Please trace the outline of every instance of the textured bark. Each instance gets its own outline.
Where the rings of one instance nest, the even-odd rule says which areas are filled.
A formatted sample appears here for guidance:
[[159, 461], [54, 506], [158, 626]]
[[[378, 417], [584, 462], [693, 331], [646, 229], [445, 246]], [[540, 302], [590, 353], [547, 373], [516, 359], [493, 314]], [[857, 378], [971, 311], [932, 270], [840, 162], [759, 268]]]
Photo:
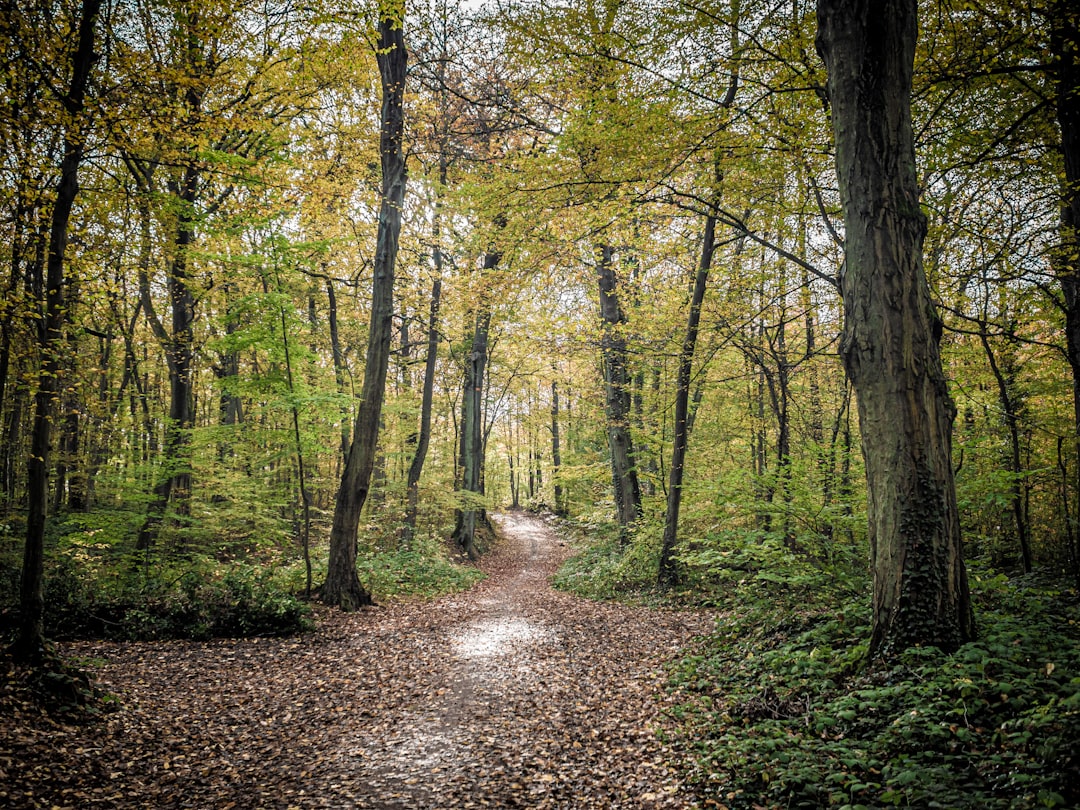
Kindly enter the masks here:
[[64, 137], [64, 151], [52, 214], [45, 272], [45, 316], [39, 327], [41, 366], [36, 391], [31, 453], [28, 462], [28, 513], [21, 582], [19, 628], [11, 651], [17, 660], [39, 664], [44, 652], [44, 540], [47, 511], [49, 458], [55, 403], [60, 391], [59, 378], [61, 367], [59, 352], [63, 342], [63, 330], [68, 304], [64, 299], [64, 264], [70, 214], [79, 191], [78, 172], [85, 150], [85, 122], [80, 122], [94, 59], [95, 28], [102, 0], [85, 0], [81, 10], [77, 48], [72, 60], [72, 77], [64, 104], [71, 119]]
[[360, 515], [367, 497], [374, 465], [393, 333], [393, 289], [406, 179], [406, 167], [402, 141], [404, 120], [403, 104], [407, 59], [403, 35], [404, 3], [387, 0], [380, 3], [379, 38], [377, 57], [382, 89], [380, 144], [382, 179], [382, 191], [373, 274], [371, 313], [363, 386], [351, 444], [336, 502], [331, 532], [328, 571], [321, 595], [325, 603], [350, 611], [372, 602], [371, 596], [360, 583], [356, 572], [357, 536]]
[[837, 170], [846, 230], [845, 270], [840, 281], [846, 315], [840, 351], [857, 396], [868, 489], [868, 514], [873, 576], [872, 654], [887, 656], [920, 643], [952, 650], [975, 636], [963, 556], [951, 456], [951, 434], [955, 409], [949, 396], [939, 354], [940, 326], [923, 269], [922, 248], [927, 224], [919, 205], [910, 105], [913, 62], [917, 30], [916, 0], [819, 0], [817, 45], [828, 69], [828, 88], [837, 153]]
[[610, 459], [617, 521], [625, 538], [630, 527], [642, 514], [641, 495], [629, 422], [631, 411], [630, 375], [627, 366], [627, 344], [621, 329], [626, 320], [619, 303], [616, 274], [613, 265], [613, 249], [607, 245], [597, 247], [597, 268], [600, 309], [603, 330], [601, 348], [605, 385], [605, 406]]
[[[1065, 311], [1067, 356], [1072, 374], [1074, 417], [1074, 509], [1080, 510], [1080, 12], [1071, 0], [1059, 0], [1051, 4], [1053, 65], [1056, 82], [1057, 115], [1061, 132], [1061, 148], [1065, 174], [1061, 219], [1061, 244], [1054, 257], [1055, 268], [1062, 291]], [[1067, 517], [1071, 521], [1070, 534], [1080, 537], [1080, 512], [1074, 511]], [[1074, 576], [1080, 581], [1080, 558], [1073, 553]]]
[[658, 585], [671, 588], [679, 583], [679, 573], [675, 557], [686, 453], [689, 436], [689, 416], [691, 372], [698, 334], [701, 310], [713, 257], [715, 241], [715, 216], [711, 214], [706, 219], [700, 261], [691, 298], [686, 331], [680, 351], [676, 382], [675, 417], [672, 453], [661, 553], [658, 572]]

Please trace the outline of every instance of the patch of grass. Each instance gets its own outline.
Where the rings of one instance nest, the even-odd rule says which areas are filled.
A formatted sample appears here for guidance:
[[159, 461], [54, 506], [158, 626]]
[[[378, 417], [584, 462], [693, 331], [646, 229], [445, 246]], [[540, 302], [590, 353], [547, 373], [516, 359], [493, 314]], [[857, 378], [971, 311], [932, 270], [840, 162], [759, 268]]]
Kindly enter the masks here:
[[829, 606], [732, 596], [730, 612], [698, 654], [686, 658], [673, 670], [672, 685], [683, 700], [675, 712], [693, 762], [692, 776], [708, 801], [727, 807], [945, 807], [1024, 808], [1078, 806], [1080, 797], [1080, 616], [1074, 594], [1008, 583], [1003, 577], [984, 575], [972, 577], [977, 598], [980, 639], [949, 655], [932, 648], [911, 649], [890, 666], [866, 663], [866, 641], [869, 637], [869, 596], [850, 597]]

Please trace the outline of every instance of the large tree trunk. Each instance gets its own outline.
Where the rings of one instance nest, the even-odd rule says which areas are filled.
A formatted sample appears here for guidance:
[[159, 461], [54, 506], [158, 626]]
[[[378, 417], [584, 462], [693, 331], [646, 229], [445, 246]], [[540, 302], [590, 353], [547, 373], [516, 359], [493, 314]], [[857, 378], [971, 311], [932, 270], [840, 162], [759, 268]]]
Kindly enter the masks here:
[[406, 168], [402, 142], [404, 117], [403, 104], [407, 57], [403, 35], [404, 1], [382, 0], [379, 5], [379, 40], [377, 56], [382, 88], [380, 146], [382, 177], [382, 192], [374, 263], [370, 327], [361, 400], [354, 427], [352, 441], [337, 498], [330, 538], [330, 550], [327, 578], [321, 590], [324, 603], [351, 610], [372, 602], [370, 595], [360, 583], [356, 572], [357, 536], [360, 515], [368, 494], [375, 458], [393, 331], [393, 286], [406, 180]]
[[[1061, 132], [1061, 149], [1065, 172], [1061, 217], [1061, 244], [1054, 257], [1055, 268], [1063, 294], [1066, 323], [1066, 351], [1072, 374], [1074, 414], [1074, 483], [1075, 489], [1074, 508], [1080, 510], [1080, 12], [1071, 0], [1059, 0], [1051, 4], [1050, 17], [1053, 23], [1051, 40], [1057, 89], [1057, 114]], [[1080, 531], [1080, 511], [1065, 516], [1072, 523], [1068, 533], [1076, 537]], [[1080, 559], [1073, 553], [1074, 575], [1080, 583]]]
[[840, 352], [857, 395], [868, 488], [868, 516], [873, 575], [872, 654], [886, 656], [921, 643], [952, 650], [975, 636], [975, 630], [964, 563], [951, 457], [951, 434], [955, 409], [948, 392], [939, 354], [940, 326], [923, 269], [922, 247], [927, 223], [919, 205], [910, 104], [917, 21], [917, 0], [819, 0], [817, 45], [828, 69], [828, 88], [836, 144], [838, 177], [846, 230], [845, 271], [840, 279], [846, 317]]
[[627, 366], [627, 344], [622, 328], [626, 320], [619, 303], [616, 274], [613, 264], [613, 249], [606, 244], [597, 248], [597, 268], [600, 308], [603, 329], [601, 348], [605, 385], [605, 406], [611, 468], [617, 520], [624, 540], [628, 537], [629, 528], [642, 514], [641, 495], [629, 422], [631, 407], [630, 375]]
[[691, 298], [686, 331], [680, 352], [676, 383], [675, 417], [672, 455], [661, 553], [658, 572], [658, 584], [663, 587], [673, 587], [679, 583], [679, 573], [675, 557], [686, 453], [689, 435], [690, 385], [693, 359], [698, 335], [701, 309], [705, 294], [715, 246], [715, 215], [709, 214], [706, 219], [700, 261]]
[[46, 267], [45, 290], [45, 316], [39, 328], [41, 364], [36, 395], [31, 453], [28, 462], [28, 514], [21, 583], [19, 629], [11, 651], [16, 660], [38, 664], [44, 654], [44, 540], [48, 494], [48, 473], [54, 404], [60, 391], [59, 376], [61, 365], [58, 351], [63, 343], [63, 327], [68, 304], [64, 299], [64, 263], [70, 215], [79, 190], [78, 171], [85, 149], [86, 123], [81, 121], [94, 55], [95, 27], [102, 0], [85, 0], [81, 12], [78, 45], [72, 61], [72, 77], [65, 104], [72, 119], [65, 135], [59, 182], [53, 207]]

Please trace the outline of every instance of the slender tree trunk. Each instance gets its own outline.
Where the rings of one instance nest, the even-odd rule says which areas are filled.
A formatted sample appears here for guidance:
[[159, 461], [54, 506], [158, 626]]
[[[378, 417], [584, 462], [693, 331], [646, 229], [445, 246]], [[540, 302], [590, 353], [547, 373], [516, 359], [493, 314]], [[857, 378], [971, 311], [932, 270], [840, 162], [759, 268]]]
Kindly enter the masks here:
[[948, 392], [939, 354], [940, 327], [924, 272], [922, 250], [927, 225], [919, 204], [910, 104], [917, 25], [916, 0], [819, 0], [817, 45], [828, 69], [828, 88], [837, 153], [837, 170], [846, 230], [846, 271], [840, 279], [846, 317], [840, 352], [856, 392], [867, 474], [869, 531], [874, 587], [871, 653], [888, 657], [912, 645], [926, 644], [952, 650], [974, 637], [975, 629], [963, 556], [951, 456], [951, 434], [955, 409]]
[[979, 337], [998, 388], [999, 398], [1009, 436], [1009, 453], [1007, 467], [1010, 474], [1010, 498], [1022, 566], [1025, 573], [1031, 573], [1033, 566], [1033, 561], [1027, 512], [1026, 495], [1023, 479], [1022, 449], [1021, 444], [1019, 402], [993, 351], [986, 330], [987, 324], [982, 322]]
[[[296, 459], [298, 480], [298, 491], [300, 498], [302, 514], [302, 522], [299, 533], [299, 540], [305, 566], [305, 597], [310, 599], [312, 590], [312, 565], [310, 553], [311, 497], [308, 490], [299, 411], [295, 398], [295, 386], [286, 314], [285, 307], [279, 307], [280, 323], [282, 331], [282, 342], [286, 371], [287, 386], [292, 402], [290, 410], [292, 420], [294, 451]], [[277, 293], [281, 292], [280, 278], [276, 278]]]
[[[136, 549], [145, 553], [155, 544], [169, 504], [173, 503], [179, 516], [187, 515], [191, 483], [190, 463], [187, 452], [194, 420], [193, 380], [195, 300], [190, 284], [190, 250], [194, 240], [194, 210], [200, 179], [200, 169], [190, 163], [184, 170], [179, 183], [170, 183], [170, 190], [179, 207], [178, 220], [174, 241], [174, 253], [166, 280], [171, 316], [171, 331], [166, 330], [154, 311], [149, 284], [149, 249], [144, 247], [145, 266], [141, 268], [140, 282], [143, 308], [165, 352], [169, 376], [170, 404], [163, 448], [165, 470], [154, 489], [154, 496], [136, 540]], [[147, 199], [144, 223], [144, 243], [149, 244], [149, 203]], [[197, 98], [188, 98], [191, 109], [197, 109], [200, 103]], [[148, 174], [144, 194], [151, 188]]]
[[627, 365], [627, 345], [622, 330], [626, 320], [619, 303], [616, 274], [613, 265], [613, 249], [607, 245], [597, 247], [597, 264], [600, 310], [603, 328], [601, 351], [605, 385], [605, 404], [608, 439], [617, 520], [623, 539], [627, 539], [630, 528], [642, 515], [641, 493], [635, 462], [634, 448], [629, 425], [631, 406], [630, 376]]
[[435, 262], [437, 275], [432, 284], [431, 299], [427, 333], [427, 353], [425, 365], [420, 418], [420, 423], [414, 455], [407, 474], [407, 506], [402, 541], [407, 547], [415, 533], [418, 512], [419, 494], [419, 483], [430, 444], [434, 386], [439, 341], [438, 318], [441, 301], [441, 278], [439, 274], [442, 265], [441, 252], [436, 248], [434, 252], [436, 256]]
[[78, 172], [85, 150], [86, 123], [81, 120], [94, 57], [95, 28], [102, 0], [85, 0], [81, 10], [77, 48], [72, 60], [72, 77], [65, 104], [71, 118], [64, 138], [64, 151], [52, 214], [46, 265], [44, 318], [39, 328], [41, 364], [36, 395], [31, 453], [28, 462], [28, 513], [21, 582], [19, 628], [11, 652], [17, 661], [39, 664], [44, 656], [44, 540], [48, 494], [48, 474], [54, 404], [60, 390], [59, 375], [61, 368], [59, 350], [63, 342], [63, 328], [68, 304], [65, 300], [64, 264], [70, 214], [79, 191]]
[[[328, 276], [326, 283], [328, 302], [328, 321], [331, 345], [331, 349], [337, 389], [344, 401], [347, 391], [344, 355], [341, 348], [337, 315], [338, 311], [336, 294], [332, 280]], [[340, 445], [341, 459], [346, 458], [351, 444], [350, 431], [350, 411], [347, 405], [343, 404], [341, 408], [340, 431]]]
[[554, 509], [556, 514], [560, 516], [566, 516], [567, 512], [565, 503], [563, 486], [561, 482], [561, 451], [559, 417], [560, 413], [557, 381], [553, 379], [551, 383], [551, 423], [552, 445], [552, 473], [554, 492]]
[[361, 400], [353, 432], [353, 437], [337, 498], [330, 538], [330, 549], [327, 578], [321, 593], [324, 602], [350, 611], [372, 603], [371, 596], [360, 583], [356, 571], [357, 537], [360, 515], [367, 498], [376, 452], [393, 331], [393, 289], [406, 179], [406, 167], [402, 141], [404, 120], [403, 105], [407, 58], [403, 35], [404, 0], [381, 0], [379, 7], [379, 41], [377, 57], [382, 89], [380, 144], [382, 189], [373, 280], [370, 327]]
[[672, 458], [670, 470], [662, 545], [658, 573], [658, 584], [662, 587], [675, 587], [679, 582], [679, 572], [675, 557], [686, 453], [689, 436], [688, 423], [692, 366], [699, 328], [701, 309], [705, 294], [715, 246], [715, 215], [710, 213], [706, 219], [699, 265], [691, 298], [686, 331], [680, 351], [676, 382]]
[[[490, 303], [485, 292], [480, 312], [476, 315], [471, 350], [466, 360], [462, 408], [461, 462], [462, 473], [461, 489], [465, 499], [458, 511], [453, 540], [474, 560], [477, 555], [475, 541], [476, 531], [483, 511], [478, 502], [483, 492], [484, 426], [484, 400], [485, 380], [488, 357], [488, 343], [491, 314]], [[490, 251], [485, 254], [482, 272], [487, 273], [496, 267], [501, 257], [498, 252]]]

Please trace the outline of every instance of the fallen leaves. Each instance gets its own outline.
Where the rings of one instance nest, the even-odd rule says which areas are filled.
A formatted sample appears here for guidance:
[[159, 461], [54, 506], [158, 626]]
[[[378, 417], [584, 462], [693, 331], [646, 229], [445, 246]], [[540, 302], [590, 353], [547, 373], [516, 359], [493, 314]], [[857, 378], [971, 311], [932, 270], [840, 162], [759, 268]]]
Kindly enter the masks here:
[[593, 603], [551, 590], [546, 581], [566, 552], [540, 519], [512, 514], [500, 520], [506, 542], [484, 562], [490, 577], [471, 591], [426, 603], [399, 603], [353, 615], [322, 613], [318, 632], [295, 638], [141, 643], [85, 643], [69, 645], [67, 653], [107, 661], [98, 674], [103, 686], [122, 697], [123, 709], [90, 725], [65, 725], [41, 714], [0, 706], [0, 805], [22, 808], [58, 807], [285, 808], [680, 808], [690, 804], [670, 762], [672, 755], [653, 731], [662, 721], [658, 700], [663, 661], [711, 623], [706, 615]]

